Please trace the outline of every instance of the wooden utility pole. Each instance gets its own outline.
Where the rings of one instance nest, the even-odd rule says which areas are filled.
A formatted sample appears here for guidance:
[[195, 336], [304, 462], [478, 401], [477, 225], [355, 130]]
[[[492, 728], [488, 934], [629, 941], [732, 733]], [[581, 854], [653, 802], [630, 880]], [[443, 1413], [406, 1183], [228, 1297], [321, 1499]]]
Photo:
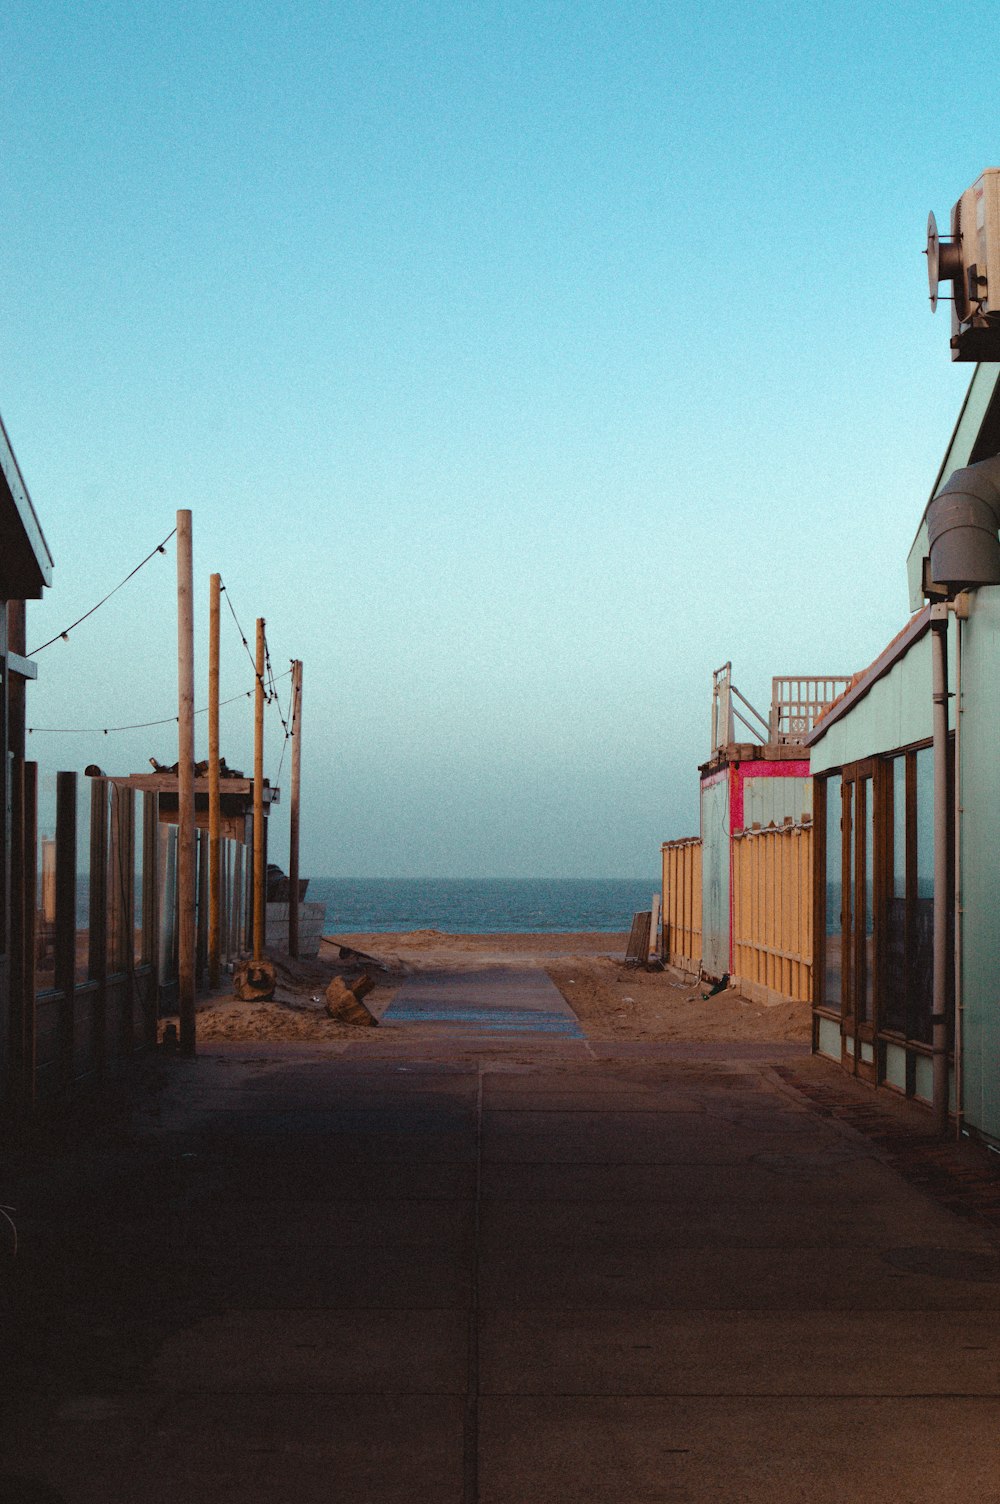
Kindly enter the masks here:
[[264, 677], [265, 667], [265, 620], [258, 617], [256, 624], [256, 659], [253, 814], [254, 908], [253, 958], [256, 963], [263, 961], [265, 952], [266, 888], [264, 825], [263, 774]]
[[288, 939], [289, 955], [296, 959], [299, 953], [299, 875], [301, 730], [302, 660], [294, 660], [292, 664], [292, 681], [293, 687], [291, 733], [291, 775], [289, 861], [289, 916]]
[[215, 572], [210, 578], [208, 733], [209, 825], [209, 904], [208, 953], [209, 986], [214, 989], [220, 986], [220, 905], [221, 871], [220, 813], [219, 680], [221, 576]]
[[181, 1054], [194, 1055], [196, 1042], [195, 1011], [195, 803], [194, 780], [194, 672], [192, 514], [186, 509], [177, 511], [178, 677], [178, 956], [180, 1043]]

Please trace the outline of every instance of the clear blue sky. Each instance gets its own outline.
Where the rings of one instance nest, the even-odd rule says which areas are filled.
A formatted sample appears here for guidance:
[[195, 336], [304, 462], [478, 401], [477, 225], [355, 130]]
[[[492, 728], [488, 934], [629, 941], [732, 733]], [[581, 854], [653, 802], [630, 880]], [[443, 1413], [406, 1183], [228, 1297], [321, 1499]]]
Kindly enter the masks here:
[[[697, 763], [707, 755], [710, 672], [728, 658], [744, 691], [766, 704], [773, 672], [851, 672], [869, 661], [906, 617], [904, 560], [972, 368], [949, 363], [947, 313], [929, 314], [923, 248], [927, 210], [942, 214], [1000, 151], [968, 28], [944, 25], [939, 6], [494, 1], [359, 3], [10, 4], [3, 20], [4, 370], [0, 405], [56, 560], [55, 587], [31, 612], [30, 647], [83, 611], [193, 508], [200, 637], [207, 628], [208, 574], [219, 569], [245, 626], [266, 615], [276, 668], [304, 659], [304, 870], [331, 875], [653, 875], [661, 839], [697, 830]], [[41, 655], [28, 720], [40, 726], [88, 726], [169, 716], [176, 692], [173, 555], [156, 561], [76, 635]], [[171, 727], [111, 737], [34, 736], [32, 748], [46, 772], [96, 761], [115, 772], [177, 757]], [[233, 765], [250, 763], [249, 704], [224, 711], [224, 751]], [[248, 665], [234, 631], [224, 637], [223, 694], [248, 688]], [[275, 769], [282, 739], [276, 717], [267, 757]]]

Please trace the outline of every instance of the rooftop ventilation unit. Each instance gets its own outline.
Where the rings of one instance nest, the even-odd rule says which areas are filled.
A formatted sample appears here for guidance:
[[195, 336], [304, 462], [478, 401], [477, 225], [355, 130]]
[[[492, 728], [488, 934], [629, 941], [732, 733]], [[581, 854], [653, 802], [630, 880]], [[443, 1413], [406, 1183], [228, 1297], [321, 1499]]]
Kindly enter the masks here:
[[[989, 168], [964, 192], [951, 211], [951, 235], [941, 240], [933, 213], [928, 218], [927, 258], [931, 309], [935, 311], [940, 297], [952, 299], [952, 359], [958, 361], [1000, 361], [1000, 168]], [[938, 288], [941, 282], [951, 283], [951, 293], [939, 296]]]

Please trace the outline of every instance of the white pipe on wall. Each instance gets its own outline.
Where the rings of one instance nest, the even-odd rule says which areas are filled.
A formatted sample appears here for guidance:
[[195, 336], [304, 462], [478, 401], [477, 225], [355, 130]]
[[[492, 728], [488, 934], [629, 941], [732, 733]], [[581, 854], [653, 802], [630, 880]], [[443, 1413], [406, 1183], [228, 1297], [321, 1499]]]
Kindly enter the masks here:
[[968, 614], [968, 596], [960, 595], [955, 603], [956, 647], [954, 792], [954, 981], [955, 992], [954, 1013], [954, 1037], [956, 1136], [961, 1137], [964, 1121], [963, 954], [962, 824], [963, 820], [961, 755], [963, 702], [962, 674], [963, 624]]
[[948, 883], [948, 691], [947, 644], [949, 607], [945, 601], [931, 604], [934, 802], [933, 990], [932, 997], [932, 1026], [933, 1110], [936, 1129], [943, 1135], [947, 1133], [949, 1114], [949, 1073], [947, 1015], [948, 949], [948, 917], [952, 897]]

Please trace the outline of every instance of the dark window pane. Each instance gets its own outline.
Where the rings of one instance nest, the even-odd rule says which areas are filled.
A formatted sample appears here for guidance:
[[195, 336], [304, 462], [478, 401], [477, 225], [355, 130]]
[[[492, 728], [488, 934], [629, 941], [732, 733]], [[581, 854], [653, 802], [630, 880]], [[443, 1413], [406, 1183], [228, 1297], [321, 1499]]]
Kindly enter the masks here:
[[934, 866], [933, 832], [934, 816], [933, 753], [931, 748], [922, 748], [916, 754], [916, 893], [913, 905], [914, 933], [911, 944], [911, 964], [909, 982], [910, 1019], [909, 1036], [924, 1043], [930, 1043], [933, 978], [933, 934]]
[[905, 1034], [907, 1026], [906, 1011], [906, 957], [905, 953], [906, 881], [906, 755], [892, 759], [888, 783], [892, 818], [888, 825], [888, 833], [891, 844], [889, 859], [891, 886], [886, 905], [884, 942], [884, 962], [880, 1003], [880, 1027]]
[[892, 806], [892, 896], [897, 899], [906, 900], [906, 755], [892, 759]]
[[[873, 780], [869, 778], [863, 780], [865, 815], [863, 825], [864, 850], [863, 857], [864, 886], [863, 905], [863, 951], [864, 983], [861, 993], [861, 1019], [866, 1022], [872, 1021], [874, 1010], [874, 813]], [[862, 828], [859, 823], [859, 834]]]

